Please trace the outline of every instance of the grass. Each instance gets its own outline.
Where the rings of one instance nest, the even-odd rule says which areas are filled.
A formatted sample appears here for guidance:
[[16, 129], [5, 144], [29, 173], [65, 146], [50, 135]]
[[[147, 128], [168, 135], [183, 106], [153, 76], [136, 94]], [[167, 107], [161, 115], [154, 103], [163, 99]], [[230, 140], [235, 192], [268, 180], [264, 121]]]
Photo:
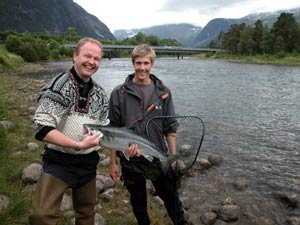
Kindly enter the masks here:
[[4, 45], [0, 45], [0, 72], [4, 72], [20, 66], [24, 64], [25, 63], [22, 57], [16, 55], [9, 52], [5, 49]]
[[194, 57], [199, 58], [216, 59], [228, 61], [241, 63], [260, 64], [282, 65], [291, 66], [300, 66], [300, 54], [288, 54], [280, 53], [273, 55], [234, 55], [226, 53], [220, 53], [216, 54], [205, 54], [197, 55]]

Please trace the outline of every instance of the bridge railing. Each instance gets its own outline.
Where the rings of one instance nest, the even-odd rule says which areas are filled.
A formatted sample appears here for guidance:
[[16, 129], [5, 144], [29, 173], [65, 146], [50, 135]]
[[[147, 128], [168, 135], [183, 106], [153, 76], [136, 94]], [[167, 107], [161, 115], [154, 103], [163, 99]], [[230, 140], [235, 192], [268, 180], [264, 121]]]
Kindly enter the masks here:
[[[179, 57], [183, 58], [183, 54], [191, 54], [210, 53], [214, 53], [223, 51], [224, 50], [213, 48], [191, 48], [176, 46], [152, 46], [155, 51], [161, 53], [174, 53], [179, 59]], [[103, 47], [104, 51], [110, 53], [116, 51], [127, 51], [131, 52], [134, 49], [135, 45], [103, 45]], [[70, 47], [76, 47], [76, 44], [66, 44], [63, 46]]]

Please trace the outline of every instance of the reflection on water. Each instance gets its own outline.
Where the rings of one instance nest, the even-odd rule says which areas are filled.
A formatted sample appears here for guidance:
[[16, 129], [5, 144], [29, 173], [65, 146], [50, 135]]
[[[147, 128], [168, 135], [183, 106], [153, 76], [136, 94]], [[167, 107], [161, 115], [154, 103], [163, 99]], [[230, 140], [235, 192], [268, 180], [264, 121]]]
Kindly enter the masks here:
[[[300, 106], [300, 67], [273, 66], [267, 65], [252, 65], [212, 61], [187, 59], [179, 60], [171, 58], [158, 58], [152, 72], [162, 79], [172, 90], [178, 114], [201, 116], [206, 124], [206, 134], [201, 151], [200, 157], [205, 157], [211, 153], [221, 154], [225, 159], [221, 167], [214, 171], [227, 177], [243, 176], [251, 181], [251, 191], [258, 195], [268, 194], [272, 190], [289, 190], [295, 192], [300, 192], [300, 118], [299, 114]], [[116, 59], [108, 60], [104, 59], [101, 64], [101, 68], [94, 77], [106, 90], [108, 95], [116, 85], [124, 81], [126, 75], [133, 72], [130, 59]], [[67, 68], [72, 64], [59, 65]]]

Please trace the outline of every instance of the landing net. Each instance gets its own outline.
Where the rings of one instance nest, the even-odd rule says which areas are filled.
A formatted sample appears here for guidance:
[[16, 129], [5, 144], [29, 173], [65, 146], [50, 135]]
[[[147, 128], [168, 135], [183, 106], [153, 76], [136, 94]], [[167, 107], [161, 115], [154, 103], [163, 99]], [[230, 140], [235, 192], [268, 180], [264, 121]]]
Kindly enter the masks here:
[[148, 128], [154, 126], [160, 120], [164, 120], [163, 123], [170, 123], [175, 120], [177, 121], [178, 125], [176, 136], [176, 148], [178, 159], [178, 172], [183, 173], [191, 168], [195, 162], [199, 154], [204, 137], [205, 131], [205, 127], [204, 123], [201, 118], [196, 116], [186, 115], [178, 115], [174, 116], [160, 116], [154, 117], [149, 120], [146, 125], [146, 130], [149, 140], [151, 140], [151, 137], [149, 133]]

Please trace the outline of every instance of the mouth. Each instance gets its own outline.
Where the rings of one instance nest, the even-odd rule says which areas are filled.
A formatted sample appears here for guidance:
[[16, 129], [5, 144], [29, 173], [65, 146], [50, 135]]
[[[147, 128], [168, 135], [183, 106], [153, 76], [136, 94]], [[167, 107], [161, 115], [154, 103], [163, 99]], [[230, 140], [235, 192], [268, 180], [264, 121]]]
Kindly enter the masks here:
[[85, 67], [84, 68], [90, 71], [93, 71], [94, 70], [94, 66], [92, 66], [87, 64], [83, 66]]

